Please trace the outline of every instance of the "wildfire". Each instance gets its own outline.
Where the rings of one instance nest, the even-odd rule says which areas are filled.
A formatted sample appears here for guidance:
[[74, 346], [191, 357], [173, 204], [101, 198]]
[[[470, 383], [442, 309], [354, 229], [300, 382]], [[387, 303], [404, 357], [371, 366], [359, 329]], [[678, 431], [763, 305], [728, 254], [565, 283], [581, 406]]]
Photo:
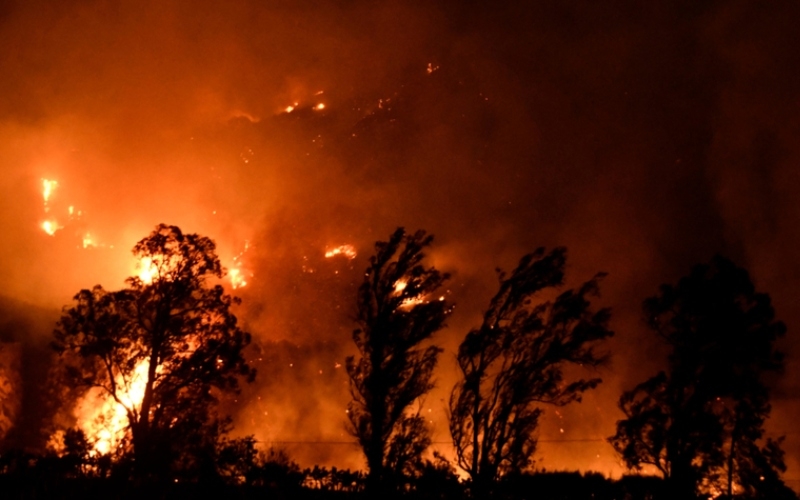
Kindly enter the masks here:
[[[47, 219], [40, 223], [40, 227], [47, 235], [54, 236], [56, 232], [64, 228], [59, 222], [55, 215], [51, 213], [51, 200], [55, 191], [59, 187], [59, 182], [55, 180], [42, 178], [42, 191], [43, 207], [45, 214], [50, 214]], [[70, 205], [67, 210], [69, 222], [78, 219], [83, 215], [82, 211], [76, 209], [74, 206]], [[86, 248], [86, 243], [83, 248]]]
[[125, 380], [118, 376], [116, 381], [117, 387], [123, 389], [119, 395], [120, 402], [115, 401], [113, 397], [96, 388], [87, 393], [76, 406], [75, 415], [79, 426], [93, 444], [93, 451], [98, 454], [106, 454], [112, 451], [124, 437], [128, 422], [128, 417], [126, 407], [132, 409], [140, 405], [144, 395], [148, 366], [146, 360], [142, 360], [136, 367], [133, 375], [130, 380]]
[[58, 182], [54, 180], [42, 179], [43, 189], [42, 193], [44, 201], [45, 209], [46, 212], [49, 211], [48, 202], [52, 194], [57, 187], [58, 186]]
[[90, 247], [94, 247], [98, 246], [91, 234], [88, 233], [83, 236], [82, 240], [82, 244], [84, 249]]
[[[244, 249], [237, 255], [233, 259], [234, 264], [228, 272], [228, 274], [233, 290], [247, 286], [247, 276], [242, 268], [242, 258], [244, 255], [250, 248], [250, 244], [248, 240], [245, 241]], [[252, 277], [252, 273], [249, 273], [249, 277]]]
[[[44, 203], [44, 212], [47, 213], [50, 211], [49, 201], [58, 184], [57, 180], [46, 179], [42, 178], [42, 195]], [[43, 221], [40, 226], [44, 232], [51, 236], [55, 235], [58, 230], [62, 228], [54, 218], [50, 218], [50, 219]]]
[[326, 249], [325, 256], [327, 258], [331, 258], [340, 255], [342, 255], [352, 260], [358, 255], [353, 245], [346, 244], [330, 249]]
[[53, 237], [55, 234], [61, 227], [56, 220], [52, 219], [50, 220], [46, 220], [42, 222], [41, 227], [45, 233]]
[[137, 274], [139, 278], [143, 283], [147, 284], [151, 284], [157, 273], [157, 268], [156, 264], [151, 257], [143, 257], [139, 262], [137, 266]]
[[299, 107], [299, 102], [294, 102], [294, 103], [285, 107], [284, 110], [285, 113], [290, 113], [297, 109], [298, 105]]
[[[412, 297], [408, 297], [403, 300], [400, 307], [407, 308], [412, 308], [413, 306], [427, 302], [423, 297], [419, 296]], [[408, 284], [406, 280], [400, 280], [396, 281], [394, 289], [395, 293], [399, 295], [403, 293], [406, 288]]]
[[232, 268], [229, 272], [230, 279], [231, 283], [233, 289], [241, 288], [247, 285], [247, 282], [241, 272], [240, 268]]

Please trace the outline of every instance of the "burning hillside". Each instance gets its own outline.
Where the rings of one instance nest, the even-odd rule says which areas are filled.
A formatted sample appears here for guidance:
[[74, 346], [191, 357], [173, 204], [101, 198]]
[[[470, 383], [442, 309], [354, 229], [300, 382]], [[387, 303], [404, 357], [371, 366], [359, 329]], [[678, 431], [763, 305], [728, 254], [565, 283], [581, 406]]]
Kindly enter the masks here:
[[214, 282], [243, 302], [232, 306], [242, 328], [254, 336], [245, 354], [260, 375], [237, 396], [223, 398], [233, 417], [233, 436], [254, 435], [260, 446], [283, 443], [301, 463], [361, 467], [364, 460], [344, 430], [349, 392], [344, 360], [356, 352], [352, 340], [357, 293], [376, 243], [398, 227], [423, 228], [436, 237], [427, 258], [430, 265], [452, 275], [446, 287], [431, 296], [406, 298], [405, 309], [443, 299], [458, 306], [432, 341], [444, 349], [424, 411], [433, 431], [431, 448], [453, 457], [445, 405], [459, 373], [455, 361], [460, 340], [478, 323], [497, 286], [496, 267], [508, 270], [534, 248], [567, 246], [570, 258], [565, 286], [574, 287], [602, 271], [608, 272], [598, 304], [612, 307], [611, 362], [597, 370], [604, 382], [580, 404], [545, 413], [540, 424], [537, 468], [595, 470], [616, 477], [625, 469], [607, 440], [622, 415], [618, 397], [668, 362], [663, 346], [645, 332], [641, 303], [696, 264], [722, 253], [749, 270], [756, 288], [768, 292], [789, 333], [778, 344], [786, 354], [786, 376], [774, 381], [768, 437], [786, 436], [787, 483], [798, 488], [798, 439], [792, 418], [800, 409], [797, 376], [800, 268], [792, 251], [800, 241], [797, 102], [800, 86], [796, 3], [682, 2], [604, 6], [586, 0], [571, 4], [503, 1], [491, 3], [326, 2], [265, 5], [247, 0], [222, 7], [208, 2], [95, 2], [65, 5], [42, 2], [4, 2], [0, 8], [0, 67], [5, 68], [0, 95], [0, 432], [6, 447], [44, 450], [53, 427], [75, 424], [92, 436], [97, 453], [114, 448], [130, 408], [143, 399], [138, 365], [129, 367], [118, 402], [90, 391], [68, 401], [69, 411], [58, 413], [59, 396], [44, 391], [53, 355], [48, 345], [60, 311], [83, 289], [122, 290], [130, 276], [151, 284], [165, 263], [131, 256], [130, 249], [162, 221], [210, 238], [226, 275]]

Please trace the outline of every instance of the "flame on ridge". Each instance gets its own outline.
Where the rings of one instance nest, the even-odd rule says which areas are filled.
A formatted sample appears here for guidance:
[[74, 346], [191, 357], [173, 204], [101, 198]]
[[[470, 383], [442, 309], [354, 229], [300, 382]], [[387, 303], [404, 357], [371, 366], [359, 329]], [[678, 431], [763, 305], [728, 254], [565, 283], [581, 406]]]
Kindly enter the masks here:
[[55, 180], [46, 179], [42, 178], [43, 189], [42, 194], [44, 199], [45, 211], [49, 211], [48, 202], [52, 194], [57, 187], [59, 183]]
[[97, 247], [97, 243], [93, 237], [90, 233], [87, 233], [83, 236], [82, 241], [82, 245], [84, 249], [90, 247]]
[[247, 285], [247, 278], [254, 275], [251, 273], [245, 273], [242, 267], [242, 258], [249, 249], [250, 248], [250, 244], [249, 240], [245, 240], [244, 249], [237, 255], [233, 257], [233, 266], [229, 269], [228, 274], [232, 288], [236, 289], [244, 287]]
[[42, 230], [50, 236], [54, 236], [57, 231], [62, 228], [54, 218], [49, 220], [45, 220], [41, 225]]
[[331, 249], [326, 249], [325, 256], [326, 258], [330, 258], [334, 257], [338, 255], [342, 255], [352, 260], [357, 256], [357, 253], [354, 246], [349, 244], [345, 244]]
[[[49, 201], [58, 184], [56, 180], [42, 178], [42, 192], [44, 211], [47, 214], [50, 210]], [[51, 218], [42, 222], [40, 226], [43, 231], [52, 237], [63, 226], [60, 226], [55, 218]]]

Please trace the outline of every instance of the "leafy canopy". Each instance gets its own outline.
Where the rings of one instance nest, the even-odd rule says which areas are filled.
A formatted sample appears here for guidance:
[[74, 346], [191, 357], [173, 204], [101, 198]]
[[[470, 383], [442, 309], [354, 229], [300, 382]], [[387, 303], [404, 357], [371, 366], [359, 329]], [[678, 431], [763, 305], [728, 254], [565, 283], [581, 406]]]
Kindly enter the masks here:
[[614, 334], [606, 327], [610, 317], [609, 309], [592, 310], [589, 297], [597, 294], [601, 273], [578, 288], [565, 291], [549, 301], [538, 299], [538, 295], [563, 284], [566, 249], [557, 248], [548, 253], [540, 248], [522, 258], [510, 276], [499, 271], [500, 287], [485, 313], [481, 326], [469, 332], [460, 346], [457, 357], [460, 378], [454, 387], [449, 402], [450, 427], [459, 466], [470, 475], [478, 492], [503, 475], [522, 472], [529, 468], [536, 446], [535, 432], [542, 412], [542, 404], [561, 406], [580, 399], [583, 392], [597, 386], [601, 380], [596, 378], [566, 380], [566, 365], [597, 366], [605, 359], [594, 350], [600, 342]]
[[413, 404], [433, 387], [432, 373], [442, 349], [433, 345], [421, 345], [443, 326], [450, 309], [445, 300], [434, 294], [449, 277], [434, 268], [423, 266], [424, 250], [433, 239], [422, 230], [410, 235], [399, 227], [386, 242], [377, 242], [357, 298], [357, 328], [352, 335], [360, 356], [350, 356], [346, 362], [352, 400], [348, 406], [349, 430], [358, 440], [366, 456], [369, 470], [368, 485], [374, 487], [386, 479], [386, 471], [394, 471], [393, 477], [400, 477], [430, 443], [423, 417], [410, 411]]
[[617, 432], [609, 440], [629, 467], [639, 469], [648, 465], [656, 468], [670, 483], [673, 493], [687, 498], [705, 491], [725, 491], [728, 495], [745, 494], [749, 497], [779, 498], [783, 489], [777, 474], [784, 469], [779, 441], [763, 440], [763, 425], [770, 412], [769, 397], [766, 376], [783, 370], [783, 355], [773, 344], [785, 331], [785, 325], [776, 319], [769, 295], [756, 291], [747, 272], [723, 257], [717, 256], [708, 264], [698, 265], [675, 285], [661, 285], [659, 293], [643, 302], [648, 327], [669, 346], [668, 368], [622, 395], [619, 405], [626, 417], [617, 423]]
[[75, 304], [65, 311], [55, 330], [53, 347], [61, 356], [68, 384], [79, 389], [97, 388], [123, 407], [128, 420], [128, 437], [139, 460], [154, 460], [156, 444], [174, 441], [192, 429], [222, 429], [212, 411], [218, 391], [237, 391], [240, 378], [252, 379], [255, 373], [243, 358], [243, 350], [250, 341], [250, 336], [240, 329], [231, 307], [240, 300], [225, 293], [221, 284], [210, 285], [209, 280], [222, 277], [224, 272], [211, 239], [195, 234], [184, 234], [178, 227], [161, 224], [147, 237], [138, 242], [133, 249], [134, 256], [147, 267], [143, 272], [147, 280], [134, 276], [127, 279], [125, 289], [109, 292], [99, 285], [90, 290], [81, 290], [74, 298]]

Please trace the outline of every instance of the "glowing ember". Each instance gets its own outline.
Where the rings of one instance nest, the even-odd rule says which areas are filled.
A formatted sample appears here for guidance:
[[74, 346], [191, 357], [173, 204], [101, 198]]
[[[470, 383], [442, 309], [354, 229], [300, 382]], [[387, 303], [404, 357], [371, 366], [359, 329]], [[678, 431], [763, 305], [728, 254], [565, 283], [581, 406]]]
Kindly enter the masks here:
[[427, 302], [421, 297], [411, 297], [406, 299], [402, 302], [401, 307], [411, 308], [411, 307]]
[[290, 112], [294, 111], [295, 107], [291, 105], [290, 105], [286, 107], [284, 111], [287, 113], [292, 113]]
[[52, 194], [57, 187], [58, 186], [58, 182], [54, 180], [42, 179], [43, 189], [42, 193], [44, 201], [45, 207], [45, 211], [49, 211], [48, 202]]
[[325, 256], [327, 258], [331, 258], [339, 255], [343, 255], [349, 259], [353, 259], [358, 255], [353, 245], [346, 244], [330, 249], [326, 249]]
[[[44, 202], [44, 210], [46, 214], [50, 209], [48, 203], [54, 191], [58, 185], [58, 181], [47, 179], [42, 179], [42, 194]], [[41, 227], [44, 232], [51, 236], [53, 236], [61, 227], [56, 220], [51, 218], [42, 222]]]
[[313, 108], [316, 110], [323, 110], [325, 108], [325, 104], [323, 103], [319, 103]]
[[[244, 249], [237, 256], [233, 257], [234, 264], [228, 273], [232, 288], [236, 289], [244, 287], [247, 285], [247, 277], [242, 268], [242, 258], [249, 249], [250, 248], [250, 244], [248, 240], [245, 241]], [[254, 276], [250, 272], [249, 277]]]
[[98, 246], [94, 240], [95, 239], [91, 236], [92, 235], [88, 233], [83, 236], [82, 242], [83, 248], [94, 247]]
[[[405, 308], [410, 308], [416, 305], [428, 302], [423, 297], [419, 296], [414, 296], [405, 298], [400, 305], [400, 307]], [[403, 292], [407, 287], [408, 284], [406, 280], [398, 280], [395, 284], [394, 291], [399, 295], [403, 294]]]
[[41, 228], [49, 235], [52, 236], [62, 227], [54, 220], [46, 220], [41, 224]]

